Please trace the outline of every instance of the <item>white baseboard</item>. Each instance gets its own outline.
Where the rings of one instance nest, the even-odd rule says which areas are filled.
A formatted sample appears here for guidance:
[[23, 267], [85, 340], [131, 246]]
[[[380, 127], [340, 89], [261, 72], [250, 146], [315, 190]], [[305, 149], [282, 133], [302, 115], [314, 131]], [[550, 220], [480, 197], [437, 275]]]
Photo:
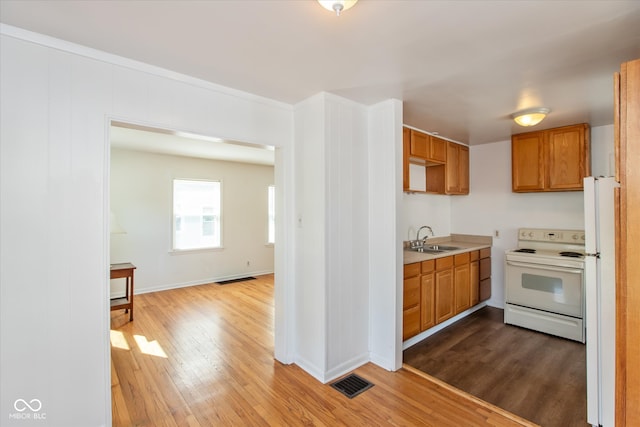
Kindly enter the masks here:
[[[268, 274], [272, 274], [274, 270], [265, 270], [263, 271], [256, 271], [218, 277], [186, 282], [160, 285], [148, 287], [136, 288], [134, 290], [134, 295], [161, 291], [201, 285], [236, 279], [253, 276], [258, 276]], [[118, 298], [124, 296], [124, 291], [110, 294], [110, 298]]]
[[403, 342], [403, 346], [402, 347], [403, 351], [412, 346], [458, 321], [480, 309], [488, 305], [484, 302], [483, 302], [441, 323]]

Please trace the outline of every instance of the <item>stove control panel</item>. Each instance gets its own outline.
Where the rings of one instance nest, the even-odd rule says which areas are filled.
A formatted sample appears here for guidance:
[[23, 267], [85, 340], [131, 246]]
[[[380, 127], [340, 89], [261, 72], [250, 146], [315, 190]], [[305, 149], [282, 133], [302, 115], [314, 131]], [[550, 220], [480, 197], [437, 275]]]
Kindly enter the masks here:
[[566, 230], [544, 229], [537, 229], [519, 228], [518, 240], [521, 241], [556, 243], [575, 244], [584, 245], [585, 241], [585, 232], [582, 230]]

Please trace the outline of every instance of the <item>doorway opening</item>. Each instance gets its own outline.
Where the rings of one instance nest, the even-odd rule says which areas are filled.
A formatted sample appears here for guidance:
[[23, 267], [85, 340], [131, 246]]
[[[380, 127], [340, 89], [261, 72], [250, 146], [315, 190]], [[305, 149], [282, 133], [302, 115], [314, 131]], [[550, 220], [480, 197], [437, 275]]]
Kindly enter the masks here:
[[[252, 285], [263, 290], [260, 297], [264, 304], [270, 304], [273, 316], [273, 290], [275, 283], [274, 241], [270, 238], [273, 216], [269, 211], [270, 188], [275, 186], [276, 148], [189, 133], [112, 121], [109, 134], [110, 159], [109, 164], [109, 207], [112, 221], [118, 228], [110, 227], [108, 250], [110, 263], [131, 262], [136, 264], [136, 294], [159, 294], [159, 299], [171, 304], [170, 291], [181, 288], [222, 286], [214, 283], [253, 275], [259, 280]], [[219, 183], [220, 189], [220, 212], [217, 216], [214, 211], [190, 212], [189, 208], [180, 215], [176, 214], [173, 182], [177, 178]], [[167, 342], [172, 335], [156, 336], [148, 333], [136, 334], [128, 329], [137, 329], [136, 320], [126, 323], [119, 318], [115, 330], [111, 331], [112, 351], [128, 351], [139, 348], [142, 355], [167, 358], [171, 347], [182, 344]], [[189, 250], [176, 250], [174, 243], [176, 230], [192, 220], [202, 222], [194, 227], [209, 235], [219, 226], [220, 242], [214, 246]], [[224, 293], [211, 292], [206, 295], [226, 295], [230, 298], [245, 298], [244, 293], [234, 293], [229, 284]], [[122, 285], [113, 280], [110, 291], [112, 299], [124, 290]], [[143, 307], [136, 307], [136, 319], [140, 315], [151, 298], [138, 298]], [[212, 342], [225, 335], [224, 330], [220, 330], [205, 338]], [[152, 362], [137, 363], [140, 369], [153, 369]], [[112, 410], [124, 396], [112, 395]], [[211, 319], [201, 318], [204, 324], [210, 324]], [[128, 343], [122, 336], [135, 337]], [[268, 335], [272, 342], [275, 335], [272, 330]], [[270, 342], [271, 358], [275, 343]], [[112, 382], [124, 381], [117, 376]], [[181, 377], [181, 372], [174, 372], [177, 378]], [[138, 323], [145, 323], [144, 315]], [[115, 371], [112, 359], [112, 376]], [[264, 319], [271, 325], [273, 320]], [[161, 310], [160, 306], [151, 309]], [[173, 322], [176, 327], [181, 323]]]

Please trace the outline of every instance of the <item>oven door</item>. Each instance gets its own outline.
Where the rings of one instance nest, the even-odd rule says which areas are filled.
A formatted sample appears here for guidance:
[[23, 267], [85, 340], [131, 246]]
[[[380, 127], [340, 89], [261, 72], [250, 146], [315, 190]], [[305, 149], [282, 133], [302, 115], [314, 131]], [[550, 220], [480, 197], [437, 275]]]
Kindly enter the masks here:
[[583, 269], [522, 262], [507, 259], [505, 271], [506, 281], [506, 302], [509, 303], [579, 318], [583, 318]]

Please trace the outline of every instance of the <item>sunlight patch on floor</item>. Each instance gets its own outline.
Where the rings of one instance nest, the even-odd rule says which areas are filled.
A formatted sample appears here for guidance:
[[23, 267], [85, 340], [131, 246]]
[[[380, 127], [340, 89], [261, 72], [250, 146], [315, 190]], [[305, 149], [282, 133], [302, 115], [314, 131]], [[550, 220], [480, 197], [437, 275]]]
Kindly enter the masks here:
[[125, 350], [130, 350], [130, 348], [123, 333], [120, 331], [114, 330], [110, 330], [110, 338], [111, 344], [113, 347]]
[[168, 357], [160, 345], [156, 340], [152, 341], [148, 341], [146, 337], [141, 335], [134, 335], [134, 338], [139, 348], [142, 353], [155, 356], [164, 358], [168, 358]]

